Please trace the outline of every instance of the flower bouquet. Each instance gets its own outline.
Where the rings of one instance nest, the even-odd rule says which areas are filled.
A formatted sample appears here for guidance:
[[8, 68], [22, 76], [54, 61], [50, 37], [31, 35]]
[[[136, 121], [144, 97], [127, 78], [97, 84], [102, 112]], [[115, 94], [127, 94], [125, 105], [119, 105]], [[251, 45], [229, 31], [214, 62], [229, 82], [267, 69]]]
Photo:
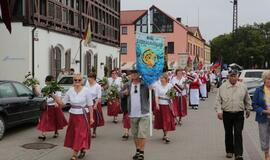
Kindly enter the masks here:
[[109, 87], [106, 91], [106, 100], [109, 102], [113, 101], [115, 99], [119, 99], [120, 97], [119, 91], [118, 90], [116, 86], [113, 85]]
[[172, 113], [173, 116], [175, 117], [176, 116], [174, 106], [177, 106], [177, 103], [178, 101], [176, 97], [176, 91], [173, 87], [169, 90], [168, 90], [166, 94], [169, 98], [169, 103], [170, 109]]
[[57, 91], [62, 91], [65, 89], [57, 83], [58, 82], [53, 81], [51, 82], [40, 91], [42, 92], [43, 96], [49, 96]]
[[166, 95], [171, 99], [175, 99], [176, 97], [176, 90], [172, 87], [171, 89], [167, 91]]
[[113, 85], [109, 87], [106, 91], [106, 97], [108, 110], [107, 111], [108, 116], [117, 116], [120, 111], [120, 104], [119, 100], [120, 96], [119, 92], [116, 86]]
[[25, 77], [25, 81], [24, 79], [23, 84], [27, 86], [28, 87], [33, 87], [40, 84], [39, 80], [37, 80], [37, 79], [32, 77], [30, 71]]

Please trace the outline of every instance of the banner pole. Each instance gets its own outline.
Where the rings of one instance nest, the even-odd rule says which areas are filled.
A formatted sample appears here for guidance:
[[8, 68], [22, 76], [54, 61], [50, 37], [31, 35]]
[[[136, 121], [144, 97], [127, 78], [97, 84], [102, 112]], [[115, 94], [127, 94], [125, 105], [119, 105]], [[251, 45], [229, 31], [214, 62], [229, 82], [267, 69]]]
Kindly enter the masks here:
[[150, 120], [150, 134], [151, 138], [153, 134], [153, 126], [152, 119], [153, 121], [152, 107], [152, 91], [153, 90], [149, 89], [149, 103], [150, 107], [149, 105]]

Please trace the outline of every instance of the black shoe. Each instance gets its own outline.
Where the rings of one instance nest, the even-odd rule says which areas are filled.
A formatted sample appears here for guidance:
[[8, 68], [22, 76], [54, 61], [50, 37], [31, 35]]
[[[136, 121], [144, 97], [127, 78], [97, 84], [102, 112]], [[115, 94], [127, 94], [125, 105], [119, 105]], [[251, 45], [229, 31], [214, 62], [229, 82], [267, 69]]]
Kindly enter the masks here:
[[130, 135], [126, 134], [122, 136], [123, 141], [124, 140], [128, 140], [129, 136]]
[[163, 138], [163, 142], [167, 144], [171, 143], [170, 142], [169, 138], [164, 136]]
[[40, 136], [37, 138], [44, 141], [46, 140], [46, 136], [44, 135]]
[[140, 153], [136, 153], [132, 158], [134, 159], [132, 160], [138, 160], [139, 154]]
[[144, 156], [140, 156], [136, 159], [139, 160], [144, 160]]
[[244, 160], [243, 157], [244, 156], [235, 156], [235, 160]]
[[78, 158], [81, 159], [85, 157], [86, 152], [82, 150], [81, 150], [79, 155]]
[[233, 153], [227, 153], [226, 156], [226, 158], [232, 158], [233, 157]]
[[57, 133], [55, 133], [53, 137], [54, 138], [58, 138], [59, 134]]

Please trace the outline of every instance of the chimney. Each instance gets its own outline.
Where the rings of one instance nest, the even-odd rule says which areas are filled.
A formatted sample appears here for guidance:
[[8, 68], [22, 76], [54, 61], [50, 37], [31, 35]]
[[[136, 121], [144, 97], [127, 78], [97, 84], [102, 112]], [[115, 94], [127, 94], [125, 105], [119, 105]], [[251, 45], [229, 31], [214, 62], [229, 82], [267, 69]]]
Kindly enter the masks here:
[[181, 23], [182, 23], [181, 20], [182, 22], [182, 18], [181, 17], [177, 17], [176, 20]]

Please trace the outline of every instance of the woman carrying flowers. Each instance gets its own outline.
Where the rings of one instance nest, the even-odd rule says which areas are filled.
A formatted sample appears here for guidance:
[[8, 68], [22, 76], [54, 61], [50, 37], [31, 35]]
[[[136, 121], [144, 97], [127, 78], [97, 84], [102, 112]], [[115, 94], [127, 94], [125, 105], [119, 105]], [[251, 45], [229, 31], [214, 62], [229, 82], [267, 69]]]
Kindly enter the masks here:
[[46, 85], [41, 91], [43, 95], [46, 99], [46, 106], [44, 107], [42, 112], [40, 116], [39, 122], [37, 128], [39, 130], [42, 132], [42, 135], [38, 137], [40, 139], [44, 141], [46, 139], [45, 132], [49, 132], [54, 131], [54, 135], [53, 138], [57, 138], [59, 134], [58, 131], [62, 129], [67, 125], [67, 121], [64, 116], [61, 106], [59, 103], [61, 99], [61, 91], [60, 93], [61, 87], [60, 89], [56, 82], [54, 82], [54, 77], [50, 75], [46, 77], [45, 82]]
[[160, 78], [160, 83], [157, 84], [155, 88], [156, 108], [155, 117], [154, 128], [157, 129], [162, 129], [163, 131], [163, 139], [164, 143], [170, 143], [170, 141], [168, 137], [168, 133], [169, 131], [173, 131], [176, 129], [175, 124], [175, 116], [172, 104], [172, 99], [175, 98], [176, 94], [175, 90], [173, 90], [173, 86], [169, 83], [168, 82], [168, 76], [165, 72]]

